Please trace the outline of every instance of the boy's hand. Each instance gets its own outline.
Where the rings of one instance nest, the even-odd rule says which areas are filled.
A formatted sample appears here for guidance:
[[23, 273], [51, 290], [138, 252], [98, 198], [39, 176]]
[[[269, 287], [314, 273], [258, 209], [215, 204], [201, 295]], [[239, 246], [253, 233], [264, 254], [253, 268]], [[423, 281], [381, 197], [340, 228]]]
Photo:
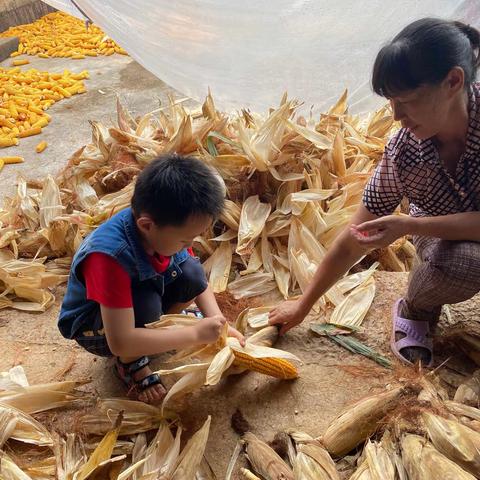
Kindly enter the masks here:
[[199, 320], [198, 324], [192, 327], [196, 329], [198, 342], [203, 344], [215, 342], [219, 337], [221, 333], [222, 329], [226, 322], [226, 318], [222, 315], [214, 315], [216, 316], [207, 317], [203, 319]]
[[244, 335], [243, 335], [235, 328], [230, 325], [228, 328], [228, 336], [237, 338], [241, 346], [244, 347], [246, 342]]

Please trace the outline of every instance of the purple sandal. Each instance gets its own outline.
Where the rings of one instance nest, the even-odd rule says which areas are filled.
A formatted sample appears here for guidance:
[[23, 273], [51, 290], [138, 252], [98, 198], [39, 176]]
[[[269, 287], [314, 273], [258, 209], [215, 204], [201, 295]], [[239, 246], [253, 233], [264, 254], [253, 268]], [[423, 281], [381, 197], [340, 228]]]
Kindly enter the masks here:
[[[427, 350], [430, 354], [430, 361], [425, 366], [429, 369], [433, 364], [433, 344], [432, 340], [428, 335], [430, 330], [428, 321], [415, 321], [400, 317], [398, 313], [401, 305], [405, 300], [401, 298], [395, 302], [393, 309], [393, 315], [391, 341], [391, 349], [395, 356], [403, 362], [413, 365], [411, 361], [404, 357], [401, 353], [403, 349], [411, 347], [417, 347]], [[406, 335], [397, 342], [396, 336], [397, 332]]]

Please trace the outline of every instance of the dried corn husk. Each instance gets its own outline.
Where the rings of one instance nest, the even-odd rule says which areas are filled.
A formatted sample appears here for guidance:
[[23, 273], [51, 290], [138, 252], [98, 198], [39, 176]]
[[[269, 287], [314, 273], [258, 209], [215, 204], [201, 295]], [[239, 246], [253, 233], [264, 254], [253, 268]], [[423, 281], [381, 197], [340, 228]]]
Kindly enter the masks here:
[[[120, 431], [120, 427], [122, 420], [122, 413], [120, 413], [117, 418], [114, 429], [108, 432], [91, 455], [86, 463], [76, 471], [73, 477], [73, 480], [85, 480], [89, 478], [94, 478], [97, 470], [101, 471], [103, 475], [96, 478], [105, 478], [105, 473], [110, 470], [111, 466], [104, 463], [109, 461], [112, 454]], [[124, 456], [116, 458], [123, 460]], [[117, 470], [117, 464], [112, 467]], [[117, 475], [117, 477], [120, 470], [119, 468]]]
[[208, 438], [211, 420], [209, 415], [207, 419], [199, 431], [197, 431], [187, 443], [179, 456], [178, 461], [171, 478], [174, 480], [194, 479], [203, 457]]
[[330, 424], [325, 433], [320, 439], [330, 453], [335, 456], [340, 456], [346, 454], [372, 434], [377, 428], [377, 424], [389, 410], [395, 407], [399, 402], [405, 387], [397, 386], [390, 390], [374, 395], [365, 398], [348, 407]]
[[276, 452], [264, 442], [259, 439], [251, 432], [247, 432], [243, 437], [247, 457], [255, 472], [267, 480], [294, 480], [294, 476], [292, 471]]
[[470, 474], [436, 450], [428, 441], [419, 436], [411, 434], [406, 434], [401, 441], [402, 458], [410, 480], [440, 479], [445, 480], [474, 480], [475, 477]]
[[16, 420], [15, 428], [11, 433], [10, 438], [24, 443], [37, 445], [38, 446], [52, 446], [54, 442], [50, 433], [37, 421], [29, 415], [11, 406], [0, 403], [0, 416], [12, 414]]
[[378, 443], [367, 441], [365, 448], [366, 460], [372, 480], [395, 480], [395, 467], [389, 452], [387, 450], [382, 444], [382, 442]]
[[365, 460], [357, 469], [349, 479], [350, 480], [373, 480], [370, 471], [368, 464]]
[[271, 210], [271, 206], [260, 202], [258, 195], [250, 197], [244, 202], [241, 213], [238, 231], [238, 244], [236, 250], [238, 254], [243, 255], [250, 254], [252, 251], [256, 240], [261, 234]]
[[476, 477], [480, 476], [480, 434], [455, 420], [450, 420], [439, 416], [429, 412], [426, 412], [421, 416], [425, 423], [428, 434], [433, 444], [438, 451]]
[[327, 451], [318, 443], [314, 441], [298, 446], [293, 470], [295, 480], [339, 480], [340, 478], [334, 463]]
[[0, 474], [3, 476], [0, 478], [7, 480], [32, 480], [32, 478], [19, 468], [9, 456], [5, 453], [0, 451]]
[[363, 321], [373, 301], [375, 294], [375, 283], [370, 277], [365, 283], [360, 285], [350, 292], [345, 298], [342, 303], [335, 308], [329, 320], [329, 323], [340, 326], [355, 327], [359, 327]]
[[222, 242], [209, 259], [210, 264], [209, 268], [210, 272], [209, 279], [209, 283], [214, 293], [219, 293], [225, 291], [227, 287], [232, 261], [232, 252], [230, 242]]
[[88, 382], [84, 382], [67, 381], [23, 387], [8, 391], [0, 391], [0, 401], [2, 404], [12, 406], [28, 414], [36, 413], [65, 406], [79, 399], [84, 398], [79, 394], [73, 391], [78, 387]]
[[474, 406], [479, 406], [480, 402], [480, 370], [476, 370], [468, 380], [461, 384], [458, 388], [456, 392], [453, 400], [456, 402], [463, 403]]
[[96, 411], [82, 416], [81, 421], [82, 429], [87, 433], [97, 435], [104, 435], [111, 430], [111, 418], [113, 418], [121, 412], [123, 412], [123, 419], [120, 428], [120, 435], [130, 435], [148, 431], [159, 427], [161, 421], [164, 418], [161, 411], [158, 407], [141, 402], [114, 398], [112, 399], [102, 399], [98, 402]]

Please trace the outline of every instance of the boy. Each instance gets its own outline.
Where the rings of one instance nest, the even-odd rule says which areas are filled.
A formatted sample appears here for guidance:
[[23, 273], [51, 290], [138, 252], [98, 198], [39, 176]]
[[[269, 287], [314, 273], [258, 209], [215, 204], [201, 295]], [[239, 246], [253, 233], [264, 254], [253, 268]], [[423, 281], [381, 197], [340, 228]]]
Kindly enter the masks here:
[[[151, 372], [147, 355], [213, 342], [218, 338], [225, 321], [207, 281], [202, 265], [192, 254], [191, 246], [194, 238], [203, 233], [220, 214], [224, 205], [224, 188], [211, 169], [199, 160], [175, 155], [167, 155], [154, 160], [138, 176], [130, 207], [115, 215], [86, 238], [74, 257], [66, 293], [63, 301], [58, 324], [63, 336], [75, 340], [88, 351], [96, 355], [116, 357], [115, 369], [130, 392], [135, 392], [138, 400], [155, 404], [167, 393], [158, 375]], [[162, 314], [179, 313], [190, 305], [194, 301], [204, 316], [195, 326], [172, 330], [145, 329], [145, 324], [157, 321]], [[230, 326], [229, 334], [237, 337], [243, 343], [243, 336]]]

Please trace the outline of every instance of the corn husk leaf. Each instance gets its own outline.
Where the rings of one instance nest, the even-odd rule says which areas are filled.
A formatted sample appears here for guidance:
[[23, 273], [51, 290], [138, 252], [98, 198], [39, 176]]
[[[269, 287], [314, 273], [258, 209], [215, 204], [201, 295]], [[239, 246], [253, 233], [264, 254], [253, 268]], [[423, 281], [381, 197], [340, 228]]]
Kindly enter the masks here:
[[187, 443], [180, 455], [176, 466], [172, 476], [172, 480], [179, 480], [194, 479], [197, 471], [202, 460], [208, 438], [211, 420], [209, 415], [207, 419], [199, 431], [197, 431]]
[[370, 278], [367, 282], [357, 287], [349, 293], [342, 303], [335, 308], [329, 320], [329, 323], [336, 325], [352, 327], [359, 327], [369, 310], [375, 295], [375, 282]]
[[216, 249], [211, 257], [211, 263], [209, 279], [209, 283], [214, 293], [224, 292], [227, 287], [232, 261], [232, 250], [229, 242], [222, 242], [218, 248]]
[[6, 411], [13, 413], [16, 420], [15, 428], [11, 434], [10, 438], [19, 441], [23, 443], [32, 444], [39, 446], [52, 446], [54, 442], [51, 435], [44, 426], [43, 426], [31, 416], [9, 405], [5, 405], [0, 402], [0, 415], [4, 416]]
[[80, 394], [73, 392], [76, 388], [88, 382], [65, 381], [24, 387], [11, 391], [0, 391], [0, 402], [5, 405], [10, 405], [26, 413], [31, 414], [62, 407], [82, 398]]
[[228, 291], [233, 295], [235, 299], [246, 298], [248, 297], [262, 295], [276, 289], [276, 284], [271, 273], [258, 272], [237, 279], [228, 284]]
[[16, 465], [14, 461], [5, 453], [0, 451], [0, 472], [2, 480], [32, 480], [32, 478]]
[[255, 195], [248, 198], [244, 203], [241, 211], [240, 222], [238, 230], [238, 242], [236, 252], [241, 255], [251, 254], [256, 240], [261, 234], [271, 210], [271, 206], [260, 202], [258, 195]]

